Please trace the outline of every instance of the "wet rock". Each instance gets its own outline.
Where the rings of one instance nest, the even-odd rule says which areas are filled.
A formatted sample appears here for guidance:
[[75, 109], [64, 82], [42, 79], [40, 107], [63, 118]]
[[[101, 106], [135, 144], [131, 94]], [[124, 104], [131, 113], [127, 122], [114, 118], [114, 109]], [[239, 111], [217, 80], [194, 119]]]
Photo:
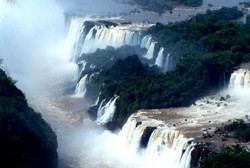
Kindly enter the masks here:
[[202, 128], [202, 131], [207, 131], [207, 128]]
[[214, 132], [216, 134], [223, 134], [223, 132], [221, 128], [217, 128]]
[[140, 147], [143, 148], [147, 148], [147, 144], [148, 146], [149, 139], [152, 133], [156, 128], [157, 127], [147, 127], [143, 133], [143, 134], [141, 138]]
[[136, 124], [136, 127], [142, 124], [142, 121], [138, 121]]
[[226, 101], [226, 98], [222, 96], [220, 97], [220, 101]]
[[222, 136], [225, 138], [229, 138], [230, 137], [229, 133], [227, 133]]
[[226, 101], [226, 98], [222, 96], [221, 98], [220, 96], [220, 101]]
[[198, 144], [192, 152], [191, 155], [191, 160], [190, 164], [191, 168], [195, 168], [200, 166], [199, 165], [200, 160], [206, 157], [207, 157], [210, 152], [210, 150], [207, 144], [199, 144], [199, 146]]
[[100, 106], [96, 105], [95, 106], [91, 106], [88, 110], [88, 112], [87, 110], [88, 114], [92, 120], [96, 120], [97, 119], [97, 115], [98, 107]]
[[203, 131], [203, 138], [211, 138], [212, 137], [210, 133], [207, 131]]
[[220, 139], [223, 141], [227, 141], [227, 139], [225, 138]]
[[232, 97], [230, 95], [226, 95], [226, 99], [228, 99]]

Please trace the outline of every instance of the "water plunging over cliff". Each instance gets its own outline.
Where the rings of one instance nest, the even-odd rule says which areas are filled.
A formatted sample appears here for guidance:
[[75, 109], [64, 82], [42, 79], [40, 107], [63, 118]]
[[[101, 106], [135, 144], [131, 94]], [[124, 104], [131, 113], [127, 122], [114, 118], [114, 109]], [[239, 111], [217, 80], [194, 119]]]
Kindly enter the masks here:
[[249, 89], [250, 87], [250, 71], [246, 69], [241, 69], [234, 71], [231, 76], [229, 86], [229, 88], [240, 89]]
[[171, 55], [169, 53], [165, 52], [164, 48], [159, 47], [159, 43], [153, 39], [150, 35], [144, 35], [143, 31], [151, 25], [145, 24], [122, 24], [116, 23], [112, 21], [107, 21], [99, 20], [91, 18], [86, 18], [72, 17], [70, 21], [68, 35], [65, 41], [66, 42], [73, 60], [77, 60], [82, 54], [90, 53], [94, 53], [98, 49], [105, 49], [109, 46], [116, 48], [120, 47], [124, 45], [136, 46], [147, 49], [147, 53], [143, 56], [147, 59], [152, 61], [149, 65], [156, 65], [160, 67], [165, 71], [169, 71], [171, 66], [165, 66], [170, 64], [170, 59]]
[[105, 104], [103, 104], [105, 100], [102, 101], [97, 112], [97, 118], [96, 122], [99, 124], [105, 124], [111, 121], [112, 121], [114, 113], [115, 113], [116, 106], [115, 105], [116, 102], [119, 97], [117, 96], [116, 96], [112, 98]]
[[147, 118], [147, 116], [142, 113], [138, 113], [130, 116], [126, 123], [123, 127], [119, 135], [126, 145], [130, 148], [135, 152], [141, 151], [141, 148], [145, 148], [145, 151], [142, 152], [144, 157], [148, 159], [148, 167], [150, 167], [149, 165], [156, 167], [183, 168], [189, 168], [191, 159], [191, 153], [194, 148], [195, 144], [191, 139], [185, 138], [183, 134], [172, 127], [170, 127], [161, 121]]
[[116, 48], [114, 49], [127, 45], [137, 47], [141, 49], [146, 52], [140, 53], [141, 58], [143, 61], [151, 66], [156, 65], [164, 72], [171, 70], [173, 61], [171, 54], [156, 41], [149, 35], [144, 35], [143, 31], [151, 25], [147, 24], [120, 24], [119, 21], [100, 20], [92, 18], [84, 17], [86, 18], [72, 17], [70, 20], [67, 37], [64, 42], [64, 45], [67, 46], [67, 54], [72, 56], [73, 61], [77, 62], [78, 66], [78, 77], [80, 78], [75, 90], [75, 95], [79, 97], [84, 97], [86, 91], [86, 87], [89, 81], [85, 75], [81, 76], [84, 71], [88, 71], [92, 65], [87, 60], [83, 60], [79, 61], [79, 58], [84, 54], [93, 53], [99, 49], [105, 49], [109, 46]]
[[78, 83], [75, 90], [75, 96], [78, 97], [84, 97], [86, 93], [86, 86], [88, 82], [88, 75], [85, 75]]

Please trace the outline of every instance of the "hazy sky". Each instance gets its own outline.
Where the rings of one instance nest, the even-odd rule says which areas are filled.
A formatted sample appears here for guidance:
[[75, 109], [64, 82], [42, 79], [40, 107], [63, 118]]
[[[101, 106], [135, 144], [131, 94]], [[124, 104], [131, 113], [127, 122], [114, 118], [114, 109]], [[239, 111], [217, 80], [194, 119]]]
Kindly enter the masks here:
[[77, 14], [88, 15], [105, 15], [123, 12], [128, 12], [135, 7], [132, 7], [134, 6], [118, 3], [117, 0], [57, 0], [64, 8], [66, 12]]

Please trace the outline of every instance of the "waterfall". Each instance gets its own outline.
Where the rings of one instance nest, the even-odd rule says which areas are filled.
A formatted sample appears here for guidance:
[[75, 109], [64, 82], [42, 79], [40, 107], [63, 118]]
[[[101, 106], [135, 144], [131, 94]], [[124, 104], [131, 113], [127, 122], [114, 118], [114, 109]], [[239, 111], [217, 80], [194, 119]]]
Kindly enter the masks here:
[[98, 107], [97, 118], [96, 123], [102, 125], [107, 123], [111, 121], [112, 121], [114, 113], [115, 113], [116, 106], [115, 105], [116, 102], [119, 97], [120, 96], [116, 96], [112, 98], [104, 105], [103, 105], [105, 101], [104, 99], [100, 104], [99, 109]]
[[134, 130], [131, 138], [131, 142], [129, 143], [129, 147], [136, 152], [139, 148], [141, 143], [143, 134], [147, 127], [147, 124], [143, 123], [141, 124], [134, 129], [136, 130]]
[[75, 90], [75, 95], [73, 96], [78, 97], [84, 97], [86, 93], [86, 89], [88, 88], [86, 88], [88, 81], [88, 75], [85, 75], [78, 83]]
[[[100, 98], [101, 92], [100, 92], [95, 102], [92, 106], [97, 106], [100, 100]], [[97, 115], [98, 119], [100, 116], [98, 117]]]
[[148, 146], [146, 150], [147, 157], [154, 157], [158, 158], [167, 157], [168, 161], [167, 166], [173, 168], [171, 167], [189, 168], [191, 159], [191, 153], [194, 148], [195, 144], [196, 143], [191, 143], [189, 142], [193, 139], [188, 139], [184, 137], [185, 136], [178, 131], [177, 131], [168, 127], [158, 127], [152, 134], [149, 141]]
[[169, 71], [170, 70], [171, 62], [171, 55], [169, 54], [167, 54], [165, 61], [164, 67], [164, 71]]
[[[157, 42], [153, 40], [153, 38], [149, 35], [143, 35], [142, 31], [151, 25], [130, 24], [126, 25], [117, 24], [113, 23], [113, 25], [108, 26], [101, 22], [95, 19], [87, 18], [82, 18], [72, 17], [70, 23], [68, 36], [66, 39], [66, 43], [71, 55], [73, 60], [77, 60], [82, 54], [92, 53], [99, 49], [105, 49], [109, 46], [116, 48], [120, 47], [124, 45], [136, 46], [140, 46], [142, 48], [147, 48], [147, 53], [143, 56], [150, 61], [152, 58], [153, 60]], [[155, 64], [163, 68], [165, 67], [165, 63], [170, 63], [165, 61], [164, 60], [164, 48], [161, 48], [156, 59]]]
[[65, 40], [64, 41], [64, 48], [68, 48], [64, 51], [68, 53], [64, 53], [67, 55], [70, 55], [74, 61], [78, 56], [79, 58], [79, 49], [82, 43], [81, 40], [85, 35], [84, 28], [84, 22], [87, 20], [83, 18], [72, 17], [70, 22], [67, 36]]
[[89, 82], [91, 82], [93, 78], [97, 73], [92, 73], [89, 78]]
[[[147, 142], [147, 145], [143, 154], [147, 161], [147, 168], [152, 166], [157, 167], [182, 168], [189, 168], [191, 159], [191, 153], [194, 149], [196, 144], [193, 141], [193, 139], [189, 139], [184, 136], [180, 131], [173, 129], [175, 128], [170, 127], [162, 121], [151, 119], [147, 117], [144, 113], [138, 113], [136, 114], [132, 114], [129, 118], [126, 123], [123, 127], [119, 134], [120, 139], [131, 149], [135, 152], [140, 151], [140, 147], [142, 142]], [[147, 131], [148, 128], [151, 128], [151, 131]], [[146, 135], [149, 134], [149, 137]]]
[[128, 119], [127, 121], [120, 132], [119, 135], [124, 142], [125, 146], [126, 145], [130, 144], [131, 140], [132, 140], [133, 134], [135, 130], [137, 123], [137, 121], [135, 117], [135, 114], [132, 114]]
[[164, 48], [161, 48], [156, 59], [155, 64], [160, 67], [163, 67], [163, 62], [164, 54], [163, 56], [164, 52]]
[[136, 31], [131, 31], [127, 29], [126, 30], [126, 27], [115, 26], [117, 27], [112, 26], [108, 28], [104, 25], [96, 25], [89, 31], [84, 41], [83, 46], [81, 52], [84, 53], [92, 53], [96, 51], [98, 49], [104, 49], [108, 46], [111, 46], [115, 48], [121, 47], [123, 45], [130, 45], [134, 46], [140, 44], [140, 33]]
[[230, 78], [229, 87], [230, 88], [238, 89], [242, 89], [246, 88], [249, 89], [250, 87], [250, 71], [246, 69], [240, 69], [235, 71], [234, 71], [231, 76]]
[[150, 44], [148, 49], [147, 47], [148, 50], [145, 56], [145, 58], [149, 59], [149, 60], [153, 58], [154, 56], [154, 54], [156, 42], [151, 42], [151, 44]]
[[141, 47], [143, 48], [147, 48], [148, 49], [149, 48], [152, 41], [152, 37], [150, 36], [144, 36], [141, 43]]
[[83, 61], [80, 61], [77, 63], [79, 68], [79, 72], [78, 76], [80, 77], [84, 70], [85, 72], [86, 68], [87, 62], [86, 63], [83, 59]]
[[[133, 46], [141, 44], [141, 32], [134, 28], [136, 25], [130, 26], [125, 26], [121, 25], [115, 26], [115, 25], [107, 27], [105, 24], [99, 23], [93, 19], [87, 18], [82, 18], [72, 17], [71, 22], [69, 27], [69, 31], [67, 39], [68, 44], [70, 47], [73, 54], [75, 60], [83, 53], [92, 53], [99, 49], [104, 49], [108, 46], [111, 46], [115, 48], [121, 47], [123, 45], [131, 45]], [[91, 21], [93, 25], [86, 24], [87, 20], [89, 22]], [[139, 24], [138, 27], [142, 27]]]

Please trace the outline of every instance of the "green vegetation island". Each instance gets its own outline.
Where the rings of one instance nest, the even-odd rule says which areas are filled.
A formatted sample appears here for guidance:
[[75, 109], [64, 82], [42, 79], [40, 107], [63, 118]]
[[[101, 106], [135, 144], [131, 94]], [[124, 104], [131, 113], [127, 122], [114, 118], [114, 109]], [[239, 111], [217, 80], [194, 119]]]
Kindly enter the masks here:
[[55, 134], [52, 130], [50, 126], [42, 119], [41, 114], [37, 113], [31, 108], [28, 106], [27, 101], [23, 93], [15, 86], [15, 82], [9, 77], [5, 73], [1, 68], [0, 71], [0, 143], [0, 164], [2, 168], [57, 168], [58, 163], [57, 148], [57, 138]]
[[[100, 99], [110, 100], [114, 95], [118, 95], [119, 98], [116, 103], [116, 111], [112, 122], [110, 123], [111, 129], [121, 128], [130, 115], [140, 109], [151, 109], [190, 106], [196, 100], [209, 93], [223, 88], [228, 83], [231, 73], [242, 63], [250, 61], [250, 47], [249, 18], [245, 23], [234, 21], [243, 16], [243, 12], [236, 8], [226, 8], [224, 7], [216, 11], [207, 11], [206, 14], [200, 14], [189, 20], [178, 23], [173, 23], [166, 25], [159, 23], [143, 32], [147, 35], [151, 35], [163, 47], [170, 53], [176, 62], [176, 64], [173, 70], [165, 73], [160, 71], [156, 66], [150, 67], [146, 64], [144, 59], [140, 55], [141, 51], [137, 51], [137, 55], [127, 57], [122, 53], [125, 51], [132, 51], [137, 49], [128, 46], [124, 46], [117, 49], [108, 48], [105, 50], [98, 50], [92, 54], [84, 54], [79, 60], [84, 60], [96, 67], [90, 71], [84, 71], [81, 75], [91, 74], [96, 73], [93, 77], [90, 84], [88, 84], [89, 90], [94, 91], [96, 96], [101, 91]], [[89, 112], [94, 118], [99, 104], [98, 105], [90, 107]]]

